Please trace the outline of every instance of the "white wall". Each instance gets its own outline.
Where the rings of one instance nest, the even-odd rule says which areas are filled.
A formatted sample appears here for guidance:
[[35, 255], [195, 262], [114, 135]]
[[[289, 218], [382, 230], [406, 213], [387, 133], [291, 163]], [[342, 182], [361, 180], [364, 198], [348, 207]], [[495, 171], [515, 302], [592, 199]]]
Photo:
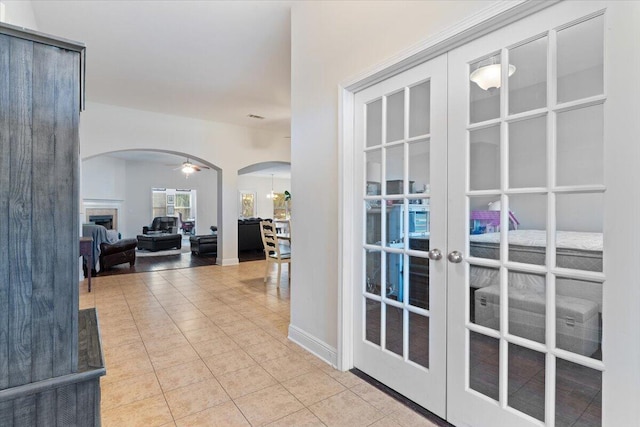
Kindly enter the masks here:
[[[262, 218], [273, 218], [273, 201], [266, 195], [270, 195], [272, 182], [270, 177], [252, 175], [252, 174], [238, 175], [238, 191], [256, 192], [256, 216]], [[273, 178], [273, 189], [275, 193], [284, 193], [284, 191], [291, 191], [291, 180], [282, 178]]]
[[186, 155], [192, 159], [212, 165], [220, 169], [218, 188], [218, 217], [216, 223], [219, 228], [218, 263], [225, 265], [237, 263], [237, 245], [238, 189], [237, 182], [239, 169], [257, 163], [273, 161], [290, 162], [290, 143], [284, 136], [274, 132], [262, 131], [226, 124], [160, 114], [96, 103], [88, 103], [86, 111], [81, 114], [80, 133], [80, 153], [82, 160], [98, 155], [121, 150], [160, 150]]
[[4, 5], [4, 22], [29, 29], [33, 30], [37, 30], [38, 28], [30, 0], [2, 0], [0, 3]]
[[338, 194], [338, 85], [410, 47], [420, 41], [442, 31], [495, 2], [479, 1], [461, 1], [451, 2], [387, 1], [371, 2], [344, 1], [340, 2], [295, 2], [292, 8], [292, 137], [291, 156], [294, 202], [293, 229], [323, 230], [314, 234], [313, 239], [299, 239], [294, 242], [295, 258], [292, 264], [291, 328], [330, 353], [337, 347], [338, 295]]
[[82, 162], [81, 199], [124, 201], [126, 197], [127, 169], [125, 160], [106, 156], [99, 156]]

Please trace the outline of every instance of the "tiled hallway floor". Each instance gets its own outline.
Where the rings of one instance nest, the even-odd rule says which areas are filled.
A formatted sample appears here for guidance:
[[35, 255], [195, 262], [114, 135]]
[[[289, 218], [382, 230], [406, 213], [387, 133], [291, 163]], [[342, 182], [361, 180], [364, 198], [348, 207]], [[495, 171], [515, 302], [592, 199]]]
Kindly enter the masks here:
[[434, 426], [429, 421], [352, 374], [339, 372], [287, 339], [289, 319], [289, 291], [285, 267], [280, 290], [275, 285], [275, 271], [266, 285], [262, 281], [264, 262], [256, 261], [228, 267], [212, 266], [93, 278], [91, 294], [86, 292], [86, 282], [81, 284], [80, 308], [97, 307], [108, 374], [102, 380], [102, 421], [104, 426], [296, 426]]

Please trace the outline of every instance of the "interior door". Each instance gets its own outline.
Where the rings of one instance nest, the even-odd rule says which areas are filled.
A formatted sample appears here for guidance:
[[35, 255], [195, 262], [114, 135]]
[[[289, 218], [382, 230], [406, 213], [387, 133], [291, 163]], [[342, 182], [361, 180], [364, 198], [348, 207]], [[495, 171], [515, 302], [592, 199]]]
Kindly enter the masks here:
[[356, 189], [361, 225], [354, 232], [360, 247], [355, 264], [361, 266], [354, 288], [354, 366], [440, 416], [445, 416], [446, 383], [446, 263], [440, 259], [446, 240], [446, 131], [446, 57], [442, 56], [357, 93], [355, 103], [356, 156], [361, 156], [355, 176], [360, 178]]
[[603, 289], [607, 283], [603, 239], [606, 190], [604, 165], [605, 143], [605, 53], [606, 5], [596, 2], [567, 2], [552, 7], [449, 52], [449, 149], [449, 188], [448, 275], [449, 283], [448, 330], [448, 420], [456, 425], [490, 426], [573, 425], [601, 425], [603, 376], [606, 364], [602, 324], [611, 316], [603, 302]]

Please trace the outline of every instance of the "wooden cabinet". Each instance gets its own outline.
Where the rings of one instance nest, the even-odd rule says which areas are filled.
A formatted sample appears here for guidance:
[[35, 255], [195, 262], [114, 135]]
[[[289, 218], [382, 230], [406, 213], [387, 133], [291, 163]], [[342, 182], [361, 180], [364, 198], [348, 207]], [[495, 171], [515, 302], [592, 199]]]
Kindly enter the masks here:
[[0, 425], [39, 425], [44, 418], [46, 425], [99, 425], [99, 377], [103, 375], [96, 321], [87, 320], [86, 312], [79, 315], [90, 329], [79, 328], [78, 291], [79, 225], [78, 178], [79, 141], [78, 125], [81, 106], [84, 46], [0, 23], [0, 213], [0, 240], [4, 243], [0, 255]]

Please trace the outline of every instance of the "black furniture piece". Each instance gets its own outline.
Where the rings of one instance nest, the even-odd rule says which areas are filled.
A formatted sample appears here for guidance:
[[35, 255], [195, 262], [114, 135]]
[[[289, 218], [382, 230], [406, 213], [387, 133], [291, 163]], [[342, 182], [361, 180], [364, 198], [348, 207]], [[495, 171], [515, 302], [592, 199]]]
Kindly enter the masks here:
[[151, 226], [143, 226], [143, 235], [147, 235], [156, 233], [160, 233], [175, 234], [178, 232], [178, 218], [169, 216], [163, 216], [159, 217], [155, 217], [152, 222]]
[[257, 250], [262, 250], [263, 246], [260, 227], [261, 218], [250, 218], [246, 219], [238, 219], [238, 251]]
[[211, 254], [217, 255], [217, 235], [199, 235], [195, 236], [190, 236], [190, 243], [191, 251], [192, 255]]
[[172, 249], [173, 248], [180, 249], [182, 245], [182, 236], [179, 234], [162, 234], [142, 235], [137, 235], [137, 245], [138, 249], [146, 249], [155, 252], [155, 251]]
[[100, 243], [100, 254], [99, 258], [101, 271], [108, 269], [112, 266], [128, 262], [132, 268], [135, 264], [136, 254], [137, 239], [129, 238], [131, 239], [123, 239], [111, 244], [106, 242]]

